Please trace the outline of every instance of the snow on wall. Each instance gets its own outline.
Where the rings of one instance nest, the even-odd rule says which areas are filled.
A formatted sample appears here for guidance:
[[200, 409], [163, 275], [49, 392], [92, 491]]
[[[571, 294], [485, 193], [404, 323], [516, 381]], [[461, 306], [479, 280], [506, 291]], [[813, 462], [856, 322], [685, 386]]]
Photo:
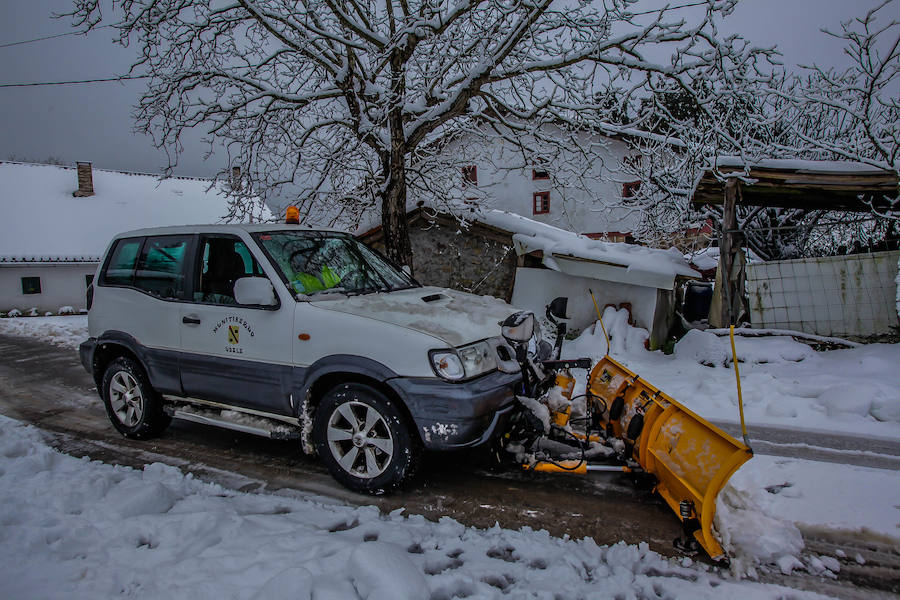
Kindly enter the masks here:
[[61, 256], [86, 256], [98, 259], [113, 236], [119, 232], [145, 227], [221, 222], [227, 211], [225, 196], [206, 179], [175, 178], [161, 179], [155, 175], [126, 173], [93, 168], [94, 196], [74, 198], [71, 193], [77, 189], [76, 170], [70, 167], [2, 162], [0, 166], [0, 189], [5, 217], [0, 224], [0, 257]]
[[828, 336], [866, 336], [887, 333], [900, 322], [895, 306], [898, 296], [900, 251], [868, 254], [771, 262], [747, 265], [747, 286], [749, 295], [752, 326], [758, 328], [790, 329]]

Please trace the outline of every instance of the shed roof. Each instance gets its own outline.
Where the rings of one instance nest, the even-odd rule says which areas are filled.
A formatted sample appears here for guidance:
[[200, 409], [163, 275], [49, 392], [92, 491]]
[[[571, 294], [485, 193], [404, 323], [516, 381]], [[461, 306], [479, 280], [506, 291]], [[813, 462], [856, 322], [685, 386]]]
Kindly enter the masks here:
[[[479, 209], [466, 214], [466, 219], [480, 227], [508, 236], [518, 255], [532, 254], [540, 257], [546, 267], [575, 276], [662, 289], [673, 289], [676, 277], [700, 278], [699, 274], [689, 266], [682, 254], [673, 248], [668, 250], [655, 249], [632, 244], [596, 240], [509, 212], [489, 209]], [[380, 226], [357, 235], [367, 241], [379, 239], [381, 235]], [[410, 212], [409, 216], [429, 218], [428, 209], [421, 207]], [[444, 215], [431, 212], [440, 220]]]
[[714, 167], [706, 169], [694, 189], [693, 202], [701, 204], [721, 204], [724, 200], [724, 176], [737, 175], [744, 179], [738, 204], [748, 206], [765, 206], [814, 210], [869, 211], [873, 207], [888, 208], [900, 192], [897, 173], [864, 163], [844, 161], [819, 161], [774, 159], [746, 162], [738, 157], [717, 157]]
[[163, 179], [157, 175], [93, 169], [94, 196], [72, 197], [77, 187], [75, 167], [9, 162], [0, 162], [0, 201], [4, 214], [0, 224], [0, 262], [26, 261], [51, 262], [96, 261], [114, 235], [123, 231], [145, 227], [222, 222], [227, 212], [226, 197], [221, 185], [209, 179], [177, 177]]

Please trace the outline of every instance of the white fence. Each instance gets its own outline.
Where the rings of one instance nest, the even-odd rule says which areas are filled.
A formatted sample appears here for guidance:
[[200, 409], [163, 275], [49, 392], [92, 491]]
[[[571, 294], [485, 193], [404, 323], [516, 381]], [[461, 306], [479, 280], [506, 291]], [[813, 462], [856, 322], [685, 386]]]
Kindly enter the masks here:
[[898, 262], [900, 251], [867, 254], [769, 262], [747, 265], [747, 282], [752, 326], [758, 328], [792, 329], [827, 336], [868, 336], [889, 333], [900, 324], [897, 312]]

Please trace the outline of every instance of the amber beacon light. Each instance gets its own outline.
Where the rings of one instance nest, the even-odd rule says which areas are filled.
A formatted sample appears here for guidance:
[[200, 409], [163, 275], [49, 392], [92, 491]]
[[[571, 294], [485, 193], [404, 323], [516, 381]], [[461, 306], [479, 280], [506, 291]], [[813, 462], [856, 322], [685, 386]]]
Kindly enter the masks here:
[[294, 206], [290, 206], [286, 208], [285, 219], [285, 224], [299, 224], [299, 211], [298, 207]]

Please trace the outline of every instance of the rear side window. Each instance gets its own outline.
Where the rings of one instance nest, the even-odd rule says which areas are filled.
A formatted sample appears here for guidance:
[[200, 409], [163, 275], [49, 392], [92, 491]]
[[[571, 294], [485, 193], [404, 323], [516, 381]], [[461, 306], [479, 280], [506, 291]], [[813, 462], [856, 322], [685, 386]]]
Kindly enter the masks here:
[[143, 238], [119, 239], [112, 251], [110, 259], [105, 271], [102, 275], [101, 279], [101, 283], [105, 285], [131, 285], [133, 281], [135, 267]]
[[158, 237], [148, 237], [141, 253], [135, 273], [133, 286], [160, 298], [177, 299], [183, 297], [185, 280], [184, 267], [185, 256], [190, 236], [160, 236]]

